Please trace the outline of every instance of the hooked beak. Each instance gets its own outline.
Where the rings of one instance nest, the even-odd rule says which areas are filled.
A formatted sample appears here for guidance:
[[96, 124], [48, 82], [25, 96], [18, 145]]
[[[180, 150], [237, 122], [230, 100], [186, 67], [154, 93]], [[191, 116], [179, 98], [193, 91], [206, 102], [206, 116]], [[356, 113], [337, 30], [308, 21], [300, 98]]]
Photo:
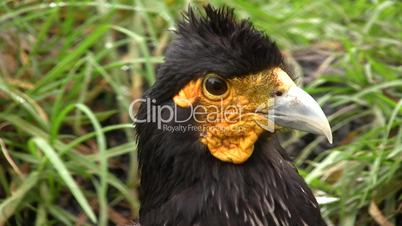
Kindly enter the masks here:
[[317, 102], [306, 92], [297, 86], [283, 70], [277, 68], [272, 72], [276, 75], [282, 95], [276, 96], [271, 116], [275, 123], [280, 126], [291, 128], [325, 136], [327, 138], [328, 142], [332, 144], [332, 134], [330, 125], [323, 111]]

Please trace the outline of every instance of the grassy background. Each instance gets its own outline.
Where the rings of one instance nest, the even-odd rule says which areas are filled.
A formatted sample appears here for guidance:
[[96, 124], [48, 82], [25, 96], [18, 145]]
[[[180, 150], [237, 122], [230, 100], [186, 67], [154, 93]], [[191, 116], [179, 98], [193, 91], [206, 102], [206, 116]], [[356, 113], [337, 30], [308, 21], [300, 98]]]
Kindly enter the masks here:
[[[163, 53], [172, 35], [169, 31], [190, 1], [160, 0], [37, 1], [33, 0], [25, 1], [2, 0], [0, 6], [0, 225], [121, 225], [136, 217], [138, 213], [135, 140], [128, 110], [130, 102], [141, 95], [143, 88], [154, 81], [156, 66], [163, 61]], [[329, 145], [320, 137], [294, 131], [283, 138], [283, 144], [292, 155], [306, 180], [319, 196], [323, 214], [330, 225], [401, 225], [402, 195], [402, 66], [402, 4], [397, 1], [272, 0], [210, 0], [215, 5], [226, 4], [236, 8], [238, 17], [251, 19], [257, 27], [267, 32], [280, 46], [307, 91], [317, 97], [329, 117], [334, 133], [334, 145]], [[192, 1], [194, 6], [209, 1]]]

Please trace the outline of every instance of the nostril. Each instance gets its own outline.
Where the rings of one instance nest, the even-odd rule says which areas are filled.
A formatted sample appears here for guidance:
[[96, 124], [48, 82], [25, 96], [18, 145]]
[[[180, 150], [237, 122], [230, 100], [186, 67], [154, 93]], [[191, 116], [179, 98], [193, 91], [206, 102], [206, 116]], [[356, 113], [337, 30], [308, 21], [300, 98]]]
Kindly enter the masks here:
[[276, 94], [274, 95], [278, 96], [282, 96], [284, 94], [280, 91], [278, 91], [274, 93]]

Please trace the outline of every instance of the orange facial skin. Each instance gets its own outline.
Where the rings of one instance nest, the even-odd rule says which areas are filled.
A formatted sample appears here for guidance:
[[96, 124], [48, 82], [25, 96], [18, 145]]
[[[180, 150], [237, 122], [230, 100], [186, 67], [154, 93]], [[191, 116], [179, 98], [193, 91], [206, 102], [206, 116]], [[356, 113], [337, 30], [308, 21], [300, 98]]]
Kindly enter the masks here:
[[176, 104], [181, 107], [193, 107], [196, 105], [195, 111], [201, 111], [202, 114], [195, 114], [195, 121], [204, 129], [200, 134], [200, 141], [207, 146], [210, 153], [215, 157], [222, 161], [237, 164], [243, 163], [252, 155], [254, 148], [254, 144], [264, 130], [261, 126], [270, 122], [261, 113], [257, 113], [258, 109], [268, 110], [273, 101], [273, 97], [276, 92], [281, 92], [282, 89], [286, 89], [286, 85], [282, 84], [278, 84], [278, 74], [275, 70], [263, 71], [257, 74], [234, 78], [226, 80], [229, 93], [222, 98], [210, 98], [210, 94], [207, 95], [203, 86], [203, 79], [192, 81], [185, 86], [173, 99]]

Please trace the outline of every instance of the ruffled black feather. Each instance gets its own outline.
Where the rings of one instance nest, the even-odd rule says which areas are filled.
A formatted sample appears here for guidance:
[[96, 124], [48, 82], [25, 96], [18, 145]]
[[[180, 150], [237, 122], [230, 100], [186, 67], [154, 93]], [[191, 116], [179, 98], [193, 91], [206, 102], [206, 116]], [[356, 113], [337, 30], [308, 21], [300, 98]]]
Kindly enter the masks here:
[[157, 80], [152, 90], [149, 94], [151, 98], [155, 98], [159, 102], [172, 98], [176, 93], [190, 81], [211, 72], [224, 76], [242, 76], [279, 66], [283, 61], [281, 53], [275, 43], [269, 39], [267, 35], [255, 29], [249, 20], [236, 20], [233, 9], [225, 7], [216, 9], [209, 5], [205, 7], [204, 15], [198, 15], [191, 7], [184, 15], [184, 19], [178, 23], [175, 37], [169, 46], [165, 55], [165, 63], [160, 66], [158, 73]]

